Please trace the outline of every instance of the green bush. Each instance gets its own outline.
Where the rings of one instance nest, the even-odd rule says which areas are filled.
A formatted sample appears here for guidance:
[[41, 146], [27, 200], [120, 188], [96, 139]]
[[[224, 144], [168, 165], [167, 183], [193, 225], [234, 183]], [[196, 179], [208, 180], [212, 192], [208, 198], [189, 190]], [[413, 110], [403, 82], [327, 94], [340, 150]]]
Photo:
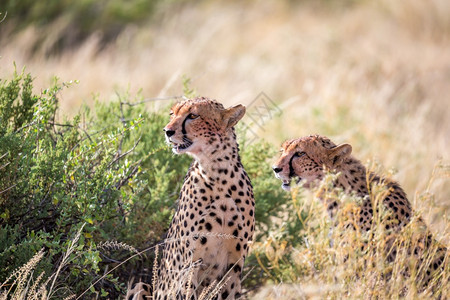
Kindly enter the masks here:
[[[133, 276], [151, 278], [152, 251], [144, 251], [162, 239], [169, 225], [180, 189], [191, 160], [187, 155], [175, 156], [166, 145], [162, 129], [168, 121], [167, 110], [148, 112], [139, 96], [134, 99], [125, 93], [110, 103], [98, 103], [93, 110], [84, 107], [78, 115], [62, 121], [58, 120], [58, 97], [62, 90], [74, 83], [59, 83], [56, 79], [52, 87], [37, 95], [32, 92], [32, 76], [23, 73], [14, 75], [12, 80], [0, 80], [0, 266], [0, 282], [6, 283], [18, 268], [31, 261], [36, 252], [41, 254], [29, 275], [36, 279], [38, 275], [54, 280], [59, 288], [51, 291], [53, 296], [58, 298], [87, 291], [87, 295], [116, 298], [125, 292], [125, 283]], [[297, 224], [290, 214], [284, 211], [289, 201], [270, 172], [268, 159], [275, 154], [268, 143], [260, 142], [246, 144], [244, 131], [241, 135], [241, 154], [243, 163], [253, 182], [256, 200], [257, 240], [264, 240], [274, 220]], [[251, 285], [261, 281], [258, 271], [254, 271], [247, 282]], [[258, 267], [255, 258], [249, 257], [248, 265]], [[143, 250], [142, 254], [131, 260], [126, 259]], [[112, 270], [105, 278], [101, 276]]]

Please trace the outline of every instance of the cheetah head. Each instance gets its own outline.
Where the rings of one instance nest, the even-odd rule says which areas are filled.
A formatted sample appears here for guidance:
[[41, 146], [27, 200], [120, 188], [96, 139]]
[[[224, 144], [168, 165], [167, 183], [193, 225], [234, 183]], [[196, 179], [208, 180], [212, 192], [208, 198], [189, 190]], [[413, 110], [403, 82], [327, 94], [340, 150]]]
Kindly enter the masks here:
[[323, 179], [325, 169], [333, 170], [337, 170], [341, 164], [351, 153], [352, 149], [350, 145], [344, 144], [337, 146], [326, 137], [315, 135], [289, 140], [282, 144], [281, 152], [281, 156], [274, 165], [273, 168], [276, 177], [282, 181], [282, 189], [290, 191], [291, 182], [294, 178], [296, 184], [300, 184], [304, 187], [308, 188], [312, 186], [314, 182]]
[[238, 105], [225, 109], [223, 105], [216, 101], [206, 98], [201, 97], [180, 102], [175, 104], [172, 108], [170, 114], [170, 121], [164, 128], [166, 140], [172, 147], [173, 153], [178, 154], [187, 153], [196, 157], [201, 154], [207, 154], [215, 150], [215, 145], [221, 141], [223, 137], [234, 133], [233, 128], [245, 113], [245, 106]]

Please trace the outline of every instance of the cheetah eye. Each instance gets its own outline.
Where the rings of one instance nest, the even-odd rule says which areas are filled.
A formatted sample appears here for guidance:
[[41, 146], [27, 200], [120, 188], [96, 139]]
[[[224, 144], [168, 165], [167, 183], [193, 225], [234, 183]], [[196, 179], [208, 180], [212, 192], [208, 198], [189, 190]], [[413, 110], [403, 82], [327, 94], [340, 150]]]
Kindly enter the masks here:
[[173, 111], [170, 111], [169, 115], [172, 116], [174, 115]]
[[191, 120], [196, 119], [200, 116], [199, 115], [193, 114], [192, 114], [192, 113], [187, 116], [188, 119], [193, 119]]
[[306, 153], [302, 151], [300, 152], [296, 152], [294, 155], [294, 157], [301, 157], [305, 155]]

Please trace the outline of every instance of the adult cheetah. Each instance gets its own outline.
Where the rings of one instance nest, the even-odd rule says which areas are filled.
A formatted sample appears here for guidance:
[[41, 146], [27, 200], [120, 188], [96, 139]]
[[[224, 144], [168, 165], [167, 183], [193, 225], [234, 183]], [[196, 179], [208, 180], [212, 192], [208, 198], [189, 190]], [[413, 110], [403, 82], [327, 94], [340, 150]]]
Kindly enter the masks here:
[[[215, 100], [204, 98], [195, 98], [175, 104], [170, 111], [171, 119], [164, 129], [167, 141], [172, 147], [175, 154], [187, 153], [194, 158], [186, 176], [179, 196], [177, 209], [171, 223], [163, 246], [162, 257], [157, 276], [154, 280], [155, 291], [147, 293], [143, 290], [146, 286], [141, 284], [127, 294], [127, 299], [139, 299], [153, 293], [153, 299], [198, 299], [202, 292], [211, 292], [215, 289], [219, 289], [216, 299], [232, 299], [239, 298], [241, 290], [241, 273], [254, 230], [254, 198], [251, 182], [241, 162], [234, 127], [245, 114], [245, 106], [239, 105], [227, 109]], [[141, 298], [134, 297], [140, 290]]]
[[[340, 188], [347, 193], [355, 194], [362, 199], [353, 222], [349, 223], [353, 228], [365, 233], [372, 228], [374, 211], [378, 208], [373, 206], [369, 193], [374, 184], [382, 184], [388, 189], [381, 203], [391, 213], [384, 225], [386, 230], [397, 233], [412, 220], [413, 212], [411, 205], [407, 198], [406, 194], [397, 182], [379, 176], [367, 171], [363, 164], [351, 155], [352, 147], [348, 144], [343, 144], [338, 146], [325, 136], [313, 135], [296, 139], [288, 140], [282, 144], [281, 156], [272, 168], [276, 177], [282, 181], [282, 188], [289, 191], [292, 180], [306, 188], [310, 188], [323, 178], [329, 170], [340, 174], [333, 183], [334, 187]], [[432, 236], [428, 229], [424, 233], [420, 233], [414, 246], [407, 251], [416, 255], [424, 252], [432, 242]], [[446, 247], [440, 246], [424, 277], [424, 281], [426, 285], [432, 272], [442, 267], [447, 251]], [[326, 208], [328, 214], [333, 220], [341, 204], [333, 197], [323, 198], [319, 195]], [[395, 241], [388, 239], [387, 247], [388, 254], [387, 258], [390, 262], [395, 258], [397, 250], [393, 245]], [[426, 228], [425, 223], [419, 219], [418, 221], [422, 227]]]

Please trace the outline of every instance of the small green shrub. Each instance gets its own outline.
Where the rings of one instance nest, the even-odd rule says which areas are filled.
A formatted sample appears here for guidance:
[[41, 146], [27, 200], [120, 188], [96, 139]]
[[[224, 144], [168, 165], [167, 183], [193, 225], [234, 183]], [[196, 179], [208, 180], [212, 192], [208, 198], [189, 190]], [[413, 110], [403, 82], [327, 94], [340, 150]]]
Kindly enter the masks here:
[[[58, 288], [51, 291], [52, 296], [59, 298], [71, 295], [97, 296], [101, 298], [116, 298], [124, 293], [127, 281], [135, 276], [150, 280], [153, 259], [152, 246], [162, 239], [169, 225], [183, 180], [192, 159], [188, 155], [175, 156], [167, 146], [162, 131], [168, 120], [168, 110], [150, 112], [144, 105], [140, 95], [134, 98], [126, 93], [118, 95], [117, 99], [108, 103], [98, 102], [93, 110], [84, 107], [77, 116], [61, 121], [57, 118], [59, 93], [74, 83], [59, 83], [56, 79], [52, 87], [34, 95], [31, 74], [14, 74], [12, 80], [0, 80], [0, 266], [0, 283], [9, 284], [5, 280], [43, 249], [31, 272], [25, 273], [35, 279], [41, 274], [41, 283], [50, 280], [44, 288], [49, 291], [52, 280]], [[290, 211], [286, 213], [289, 198], [282, 192], [271, 172], [268, 161], [274, 154], [270, 145], [262, 141], [248, 144], [242, 131], [241, 148], [242, 161], [253, 182], [256, 201], [257, 234], [255, 241], [267, 239], [269, 228], [279, 223], [299, 225]], [[262, 281], [258, 271], [253, 271], [246, 283], [252, 285]], [[247, 264], [250, 268], [259, 266], [254, 257], [250, 257]], [[189, 81], [185, 79], [185, 92], [195, 93], [188, 85]], [[143, 250], [142, 254], [130, 260], [126, 259]], [[102, 278], [110, 270], [114, 270]]]
[[70, 265], [61, 270], [60, 275], [69, 291], [75, 292], [87, 288], [100, 271], [100, 252], [96, 250], [96, 243], [102, 235], [113, 238], [122, 232], [108, 231], [112, 224], [125, 217], [127, 207], [133, 200], [133, 194], [126, 189], [137, 180], [137, 164], [120, 157], [118, 146], [125, 137], [143, 122], [142, 118], [131, 119], [121, 124], [98, 133], [93, 133], [83, 128], [87, 125], [81, 122], [81, 115], [59, 124], [56, 117], [58, 105], [58, 93], [68, 84], [59, 84], [56, 80], [52, 87], [37, 95], [32, 94], [32, 80], [30, 75], [16, 74], [11, 81], [0, 81], [0, 121], [2, 125], [0, 135], [1, 168], [0, 173], [0, 240], [4, 241], [0, 244], [0, 281], [5, 280], [11, 272], [23, 265], [40, 249], [44, 249], [45, 254], [36, 268], [35, 274], [40, 274], [43, 270], [48, 277], [55, 272], [62, 254], [71, 242], [71, 238], [84, 226], [83, 234], [79, 239], [79, 244], [70, 258]]

